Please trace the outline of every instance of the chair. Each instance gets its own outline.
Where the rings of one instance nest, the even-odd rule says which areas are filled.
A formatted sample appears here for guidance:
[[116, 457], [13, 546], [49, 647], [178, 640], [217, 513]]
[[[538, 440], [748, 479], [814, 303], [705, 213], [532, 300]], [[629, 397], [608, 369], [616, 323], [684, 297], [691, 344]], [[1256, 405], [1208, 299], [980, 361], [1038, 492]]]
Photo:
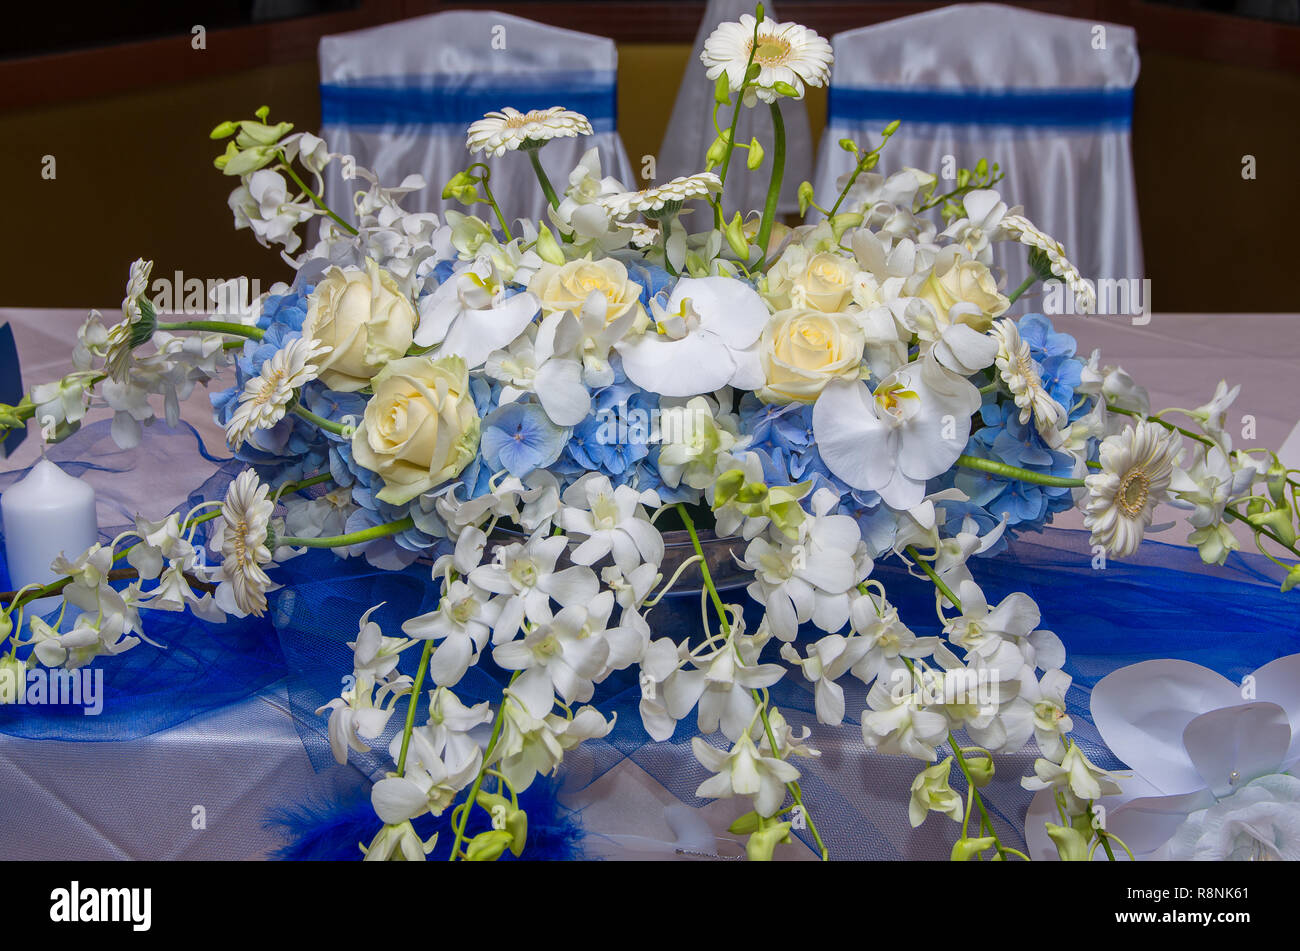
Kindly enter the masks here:
[[[443, 184], [472, 161], [464, 143], [468, 125], [488, 112], [510, 106], [522, 111], [559, 105], [583, 113], [591, 120], [595, 135], [553, 140], [541, 152], [542, 163], [557, 190], [564, 190], [570, 172], [588, 148], [599, 148], [604, 175], [613, 175], [632, 187], [633, 172], [615, 127], [617, 53], [612, 40], [553, 27], [493, 11], [474, 12], [450, 11], [320, 39], [319, 53], [323, 135], [332, 150], [353, 155], [360, 166], [373, 169], [385, 185], [398, 185], [407, 174], [419, 173], [429, 186], [403, 201], [409, 210], [438, 211], [462, 206], [440, 198]], [[526, 155], [509, 153], [486, 162], [492, 170], [490, 186], [508, 219], [543, 216], [546, 204]], [[348, 218], [357, 183], [342, 181], [341, 168], [326, 180], [327, 203]]]
[[[816, 184], [819, 203], [828, 204], [838, 194], [837, 181], [851, 171], [855, 159], [836, 144], [843, 136], [877, 144], [882, 127], [895, 118], [903, 122], [881, 155], [880, 172], [914, 166], [941, 175], [936, 194], [957, 187], [942, 176], [956, 167], [972, 167], [981, 156], [998, 163], [1006, 177], [995, 186], [1010, 204], [1022, 204], [1028, 219], [1063, 243], [1071, 260], [1088, 280], [1139, 280], [1144, 274], [1130, 146], [1132, 96], [1140, 65], [1132, 28], [1038, 13], [996, 4], [961, 4], [836, 35], [827, 125], [819, 154]], [[994, 260], [1006, 269], [1012, 288], [1029, 272], [1023, 247], [1001, 244]]]
[[[666, 181], [703, 170], [706, 152], [716, 136], [711, 119], [714, 97], [714, 84], [705, 78], [705, 68], [699, 59], [706, 40], [720, 22], [738, 20], [742, 13], [754, 14], [755, 0], [709, 0], [673, 109], [667, 130], [657, 158], [657, 181]], [[813, 144], [805, 102], [783, 99], [781, 109], [787, 136], [785, 175], [777, 212], [786, 214], [798, 212], [797, 188], [800, 182], [811, 179], [813, 168]], [[755, 173], [744, 169], [745, 153], [739, 150], [733, 156], [722, 204], [727, 211], [762, 211], [770, 179], [771, 155]], [[767, 106], [761, 103], [743, 111], [736, 135], [736, 142], [748, 142], [755, 136], [770, 154], [772, 139], [772, 120]], [[718, 119], [725, 126], [731, 117], [730, 107], [721, 108]], [[779, 21], [777, 11], [767, 4], [766, 17]]]

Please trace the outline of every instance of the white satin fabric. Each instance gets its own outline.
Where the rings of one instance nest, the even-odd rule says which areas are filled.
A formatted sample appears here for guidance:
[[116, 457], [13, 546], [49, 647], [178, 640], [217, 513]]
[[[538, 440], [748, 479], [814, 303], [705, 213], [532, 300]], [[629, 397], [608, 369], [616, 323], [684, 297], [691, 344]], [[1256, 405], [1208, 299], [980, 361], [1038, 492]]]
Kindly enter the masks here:
[[[549, 105], [581, 110], [581, 103], [566, 101], [566, 92], [580, 86], [590, 94], [594, 86], [609, 102], [605, 116], [591, 115], [595, 135], [552, 140], [539, 154], [557, 193], [567, 186], [569, 173], [589, 148], [599, 148], [603, 172], [634, 188], [633, 171], [615, 127], [617, 51], [610, 39], [557, 28], [493, 11], [450, 11], [320, 39], [319, 54], [324, 120], [321, 133], [333, 151], [353, 155], [360, 166], [374, 170], [384, 185], [398, 185], [407, 174], [422, 174], [428, 187], [404, 199], [404, 208], [421, 211], [465, 210], [460, 204], [440, 198], [449, 177], [483, 156], [470, 157], [466, 147], [466, 126], [484, 112], [510, 106], [525, 111], [539, 104], [489, 99], [475, 116], [450, 121], [436, 110], [422, 116], [405, 115], [398, 121], [385, 121], [379, 113], [364, 115], [364, 108], [355, 108], [341, 121], [325, 107], [325, 87], [376, 90], [431, 89], [454, 100], [484, 88], [513, 87]], [[544, 218], [546, 203], [526, 155], [511, 153], [485, 160], [492, 171], [489, 186], [509, 221], [519, 217]], [[337, 162], [326, 180], [326, 202], [346, 217], [351, 213], [353, 192], [366, 184], [343, 182]], [[477, 209], [481, 217], [491, 216], [484, 208]]]
[[[835, 35], [830, 119], [820, 149], [815, 185], [819, 202], [825, 205], [839, 192], [836, 182], [852, 170], [855, 158], [836, 144], [843, 136], [877, 145], [881, 129], [894, 117], [904, 120], [882, 154], [879, 172], [914, 167], [941, 175], [936, 194], [956, 187], [941, 177], [946, 155], [955, 157], [955, 167], [973, 167], [981, 156], [998, 163], [1006, 177], [995, 186], [1010, 204], [1020, 204], [1031, 221], [1063, 243], [1070, 259], [1087, 279], [1140, 279], [1144, 274], [1128, 123], [1071, 126], [1067, 108], [1062, 125], [919, 122], [897, 114], [851, 120], [835, 115], [835, 90], [858, 88], [980, 94], [1132, 89], [1140, 71], [1135, 32], [1128, 27], [1044, 14], [996, 4], [960, 4]], [[1004, 243], [997, 248], [997, 262], [1007, 269], [1010, 287], [1029, 274], [1023, 248]], [[1104, 30], [1104, 49], [1095, 48], [1100, 29]]]
[[[717, 135], [711, 119], [714, 100], [714, 83], [707, 79], [700, 56], [706, 40], [721, 21], [738, 21], [741, 14], [755, 12], [753, 0], [709, 0], [675, 103], [667, 131], [657, 157], [657, 180], [663, 182], [704, 169], [705, 154]], [[761, 102], [752, 108], [744, 109], [736, 133], [736, 142], [746, 143], [756, 137], [767, 154], [761, 167], [752, 173], [743, 166], [747, 153], [740, 149], [734, 152], [723, 199], [725, 211], [762, 211], [770, 180], [773, 131], [769, 107]], [[785, 176], [777, 211], [783, 214], [798, 212], [798, 184], [813, 177], [813, 144], [805, 102], [782, 99], [781, 112], [786, 132]], [[726, 129], [732, 116], [730, 106], [719, 109], [718, 122]], [[765, 4], [767, 18], [780, 20], [776, 10]]]

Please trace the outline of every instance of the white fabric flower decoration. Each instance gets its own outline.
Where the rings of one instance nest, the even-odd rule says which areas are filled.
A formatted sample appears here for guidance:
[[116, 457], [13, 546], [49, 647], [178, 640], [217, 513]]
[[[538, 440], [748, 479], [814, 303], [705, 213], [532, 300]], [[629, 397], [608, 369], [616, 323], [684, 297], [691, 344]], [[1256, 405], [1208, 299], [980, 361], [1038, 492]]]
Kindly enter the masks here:
[[[1149, 660], [1116, 670], [1097, 683], [1092, 692], [1091, 711], [1103, 743], [1133, 771], [1120, 796], [1102, 799], [1108, 829], [1128, 845], [1139, 860], [1174, 856], [1173, 839], [1189, 816], [1225, 801], [1257, 779], [1295, 771], [1300, 762], [1300, 653], [1269, 662], [1238, 684], [1205, 667], [1179, 659]], [[1049, 791], [1034, 798], [1026, 820], [1026, 832], [1032, 858], [1052, 858], [1057, 854], [1042, 825], [1061, 822]], [[1193, 825], [1204, 830], [1217, 822], [1222, 813], [1213, 819], [1203, 816]], [[1237, 806], [1247, 806], [1253, 797], [1245, 797]]]
[[768, 103], [775, 102], [779, 94], [774, 87], [778, 83], [786, 83], [797, 91], [796, 99], [804, 97], [805, 85], [820, 87], [828, 83], [833, 56], [831, 45], [814, 31], [794, 22], [779, 23], [767, 17], [758, 25], [755, 37], [756, 17], [744, 13], [737, 22], [723, 22], [706, 40], [700, 58], [707, 68], [707, 78], [714, 81], [725, 71], [732, 93], [738, 92], [742, 86], [752, 50], [753, 60], [760, 68], [759, 74], [746, 90], [745, 105], [752, 106], [759, 99]]
[[485, 117], [472, 123], [467, 131], [467, 147], [471, 154], [484, 152], [493, 157], [499, 157], [510, 151], [536, 146], [558, 137], [574, 137], [593, 134], [589, 119], [581, 114], [558, 106], [524, 113], [510, 107], [488, 113]]
[[640, 388], [669, 397], [689, 397], [713, 392], [728, 385], [751, 391], [763, 385], [764, 377], [756, 346], [770, 315], [766, 305], [755, 290], [739, 280], [716, 277], [679, 279], [665, 306], [651, 301], [656, 326], [642, 334], [625, 338], [616, 345], [628, 378]]

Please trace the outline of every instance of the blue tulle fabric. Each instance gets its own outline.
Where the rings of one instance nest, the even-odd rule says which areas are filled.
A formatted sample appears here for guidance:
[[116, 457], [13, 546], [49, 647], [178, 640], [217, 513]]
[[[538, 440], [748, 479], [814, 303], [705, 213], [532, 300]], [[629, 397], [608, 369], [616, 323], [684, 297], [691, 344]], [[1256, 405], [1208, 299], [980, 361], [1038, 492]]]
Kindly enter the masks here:
[[[318, 770], [333, 764], [324, 717], [314, 712], [344, 689], [360, 614], [382, 602], [372, 617], [388, 633], [396, 633], [402, 621], [433, 609], [438, 594], [427, 564], [418, 562], [400, 571], [377, 571], [358, 558], [340, 559], [326, 551], [312, 551], [275, 569], [281, 589], [272, 593], [267, 617], [214, 626], [188, 616], [149, 612], [145, 630], [168, 647], [161, 651], [143, 644], [122, 657], [97, 660], [105, 672], [106, 703], [98, 718], [55, 707], [0, 707], [0, 731], [22, 737], [74, 740], [130, 739], [168, 728], [207, 710], [245, 698], [276, 681], [284, 681], [304, 748]], [[1193, 549], [1148, 541], [1134, 558], [1097, 567], [1085, 533], [1051, 529], [1019, 536], [995, 557], [977, 558], [970, 567], [992, 603], [1014, 591], [1025, 591], [1041, 606], [1044, 626], [1059, 634], [1069, 654], [1065, 670], [1075, 678], [1068, 699], [1077, 741], [1096, 764], [1113, 769], [1123, 765], [1103, 747], [1088, 714], [1090, 690], [1101, 677], [1120, 667], [1151, 658], [1186, 658], [1237, 680], [1273, 658], [1300, 651], [1300, 613], [1296, 594], [1278, 592], [1279, 571], [1262, 557], [1233, 554], [1223, 567], [1204, 566]], [[818, 762], [800, 761], [805, 795], [827, 819], [818, 822], [832, 854], [846, 858], [907, 858], [897, 845], [900, 802], [873, 799], [872, 782], [896, 772], [914, 777], [920, 763], [869, 753], [862, 745], [858, 722], [866, 691], [845, 677], [847, 719], [840, 729], [816, 724], [810, 686], [794, 671], [772, 689], [772, 697], [794, 727], [811, 726], [815, 745], [834, 748]], [[632, 670], [616, 673], [596, 689], [595, 707], [618, 720], [607, 738], [585, 743], [567, 757], [559, 780], [566, 790], [585, 787], [628, 758], [689, 806], [704, 805], [693, 793], [706, 774], [689, 751], [695, 718], [683, 721], [670, 741], [655, 744], [644, 732], [638, 712], [640, 687]], [[309, 804], [276, 820], [288, 833], [285, 857], [352, 856], [358, 828], [367, 825], [356, 802]], [[873, 573], [917, 634], [937, 634], [933, 587], [898, 564], [880, 562]], [[1011, 770], [1002, 770], [986, 792], [995, 821], [1009, 844], [1023, 843], [1023, 817], [1030, 796], [1017, 783], [1032, 760], [1032, 751]], [[648, 615], [656, 637], [697, 638], [701, 625], [699, 596], [673, 594]], [[485, 658], [455, 689], [465, 703], [498, 699], [507, 675]], [[570, 817], [545, 807], [555, 855], [572, 855], [579, 835]], [[165, 439], [176, 454], [197, 452], [193, 430], [153, 427], [146, 439]], [[191, 499], [218, 498], [239, 467], [223, 462]], [[71, 472], [94, 465], [73, 462], [89, 443], [80, 433], [52, 453]], [[353, 763], [374, 779], [390, 766], [381, 742], [370, 754], [354, 754]], [[23, 473], [0, 475], [1, 490]], [[415, 655], [403, 659], [402, 670], [413, 673]], [[555, 795], [541, 780], [537, 797]], [[120, 464], [97, 456], [95, 466]], [[808, 629], [800, 640], [822, 636]]]

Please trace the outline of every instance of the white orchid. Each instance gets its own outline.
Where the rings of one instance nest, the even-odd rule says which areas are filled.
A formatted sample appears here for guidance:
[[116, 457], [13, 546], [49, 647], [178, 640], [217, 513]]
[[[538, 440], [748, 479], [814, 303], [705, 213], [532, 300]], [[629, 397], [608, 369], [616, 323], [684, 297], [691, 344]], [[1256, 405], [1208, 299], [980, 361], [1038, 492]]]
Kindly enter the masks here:
[[786, 798], [786, 784], [796, 781], [800, 775], [799, 770], [791, 764], [773, 756], [762, 756], [747, 733], [743, 733], [728, 752], [713, 747], [700, 737], [692, 738], [692, 749], [697, 760], [707, 769], [715, 775], [701, 783], [696, 792], [697, 796], [705, 798], [729, 798], [736, 795], [753, 797], [754, 809], [762, 816], [767, 817], [774, 815]]
[[446, 584], [435, 611], [408, 620], [402, 626], [403, 631], [414, 638], [441, 641], [430, 659], [428, 673], [433, 682], [441, 687], [451, 687], [459, 682], [470, 666], [478, 662], [478, 656], [486, 644], [503, 606], [502, 598], [492, 599], [489, 592], [470, 581], [457, 579]]
[[414, 344], [419, 347], [439, 346], [439, 354], [459, 354], [471, 370], [481, 367], [492, 352], [510, 345], [540, 312], [540, 302], [529, 292], [509, 293], [506, 280], [501, 277], [488, 254], [480, 253], [469, 267], [454, 274], [431, 294], [419, 302], [420, 322], [414, 333]]
[[575, 565], [556, 572], [555, 566], [567, 543], [565, 537], [537, 532], [524, 543], [514, 543], [496, 548], [493, 563], [478, 566], [470, 573], [469, 581], [483, 589], [500, 596], [503, 600], [493, 628], [493, 643], [498, 644], [512, 639], [526, 618], [533, 623], [547, 622], [553, 615], [551, 599], [563, 606], [591, 603], [597, 592], [600, 583], [590, 568]]
[[836, 681], [862, 660], [873, 644], [868, 638], [857, 636], [846, 637], [833, 633], [808, 646], [806, 658], [801, 658], [792, 643], [783, 644], [780, 652], [782, 657], [791, 663], [801, 667], [805, 678], [815, 685], [815, 708], [818, 722], [836, 727], [842, 724], [845, 710], [844, 690]]
[[872, 393], [863, 382], [834, 381], [827, 385], [814, 406], [813, 421], [819, 452], [830, 471], [853, 488], [877, 491], [886, 504], [897, 511], [912, 508], [924, 498], [926, 481], [948, 470], [964, 450], [971, 428], [971, 415], [980, 405], [980, 394], [974, 385], [928, 357], [903, 367], [880, 382]]
[[627, 377], [641, 388], [669, 397], [688, 397], [716, 391], [728, 385], [750, 390], [763, 386], [764, 378], [756, 345], [771, 313], [758, 293], [741, 281], [722, 277], [680, 278], [665, 305], [650, 302], [656, 324], [644, 333], [627, 337], [617, 345]]
[[568, 487], [562, 495], [564, 506], [559, 513], [559, 524], [570, 538], [582, 540], [570, 555], [576, 565], [591, 565], [611, 553], [615, 564], [625, 574], [632, 574], [643, 562], [656, 565], [663, 560], [664, 548], [662, 536], [650, 521], [644, 506], [659, 507], [659, 498], [654, 490], [638, 491], [626, 485], [613, 487], [607, 475], [588, 473]]
[[814, 494], [812, 501], [813, 515], [800, 524], [796, 538], [792, 539], [777, 531], [751, 540], [739, 564], [755, 573], [748, 590], [753, 598], [766, 606], [768, 620], [775, 635], [785, 641], [794, 641], [799, 624], [810, 620], [823, 631], [838, 631], [847, 623], [849, 616], [849, 591], [871, 570], [856, 522], [850, 516], [832, 514], [839, 501], [832, 491], [824, 489]]

